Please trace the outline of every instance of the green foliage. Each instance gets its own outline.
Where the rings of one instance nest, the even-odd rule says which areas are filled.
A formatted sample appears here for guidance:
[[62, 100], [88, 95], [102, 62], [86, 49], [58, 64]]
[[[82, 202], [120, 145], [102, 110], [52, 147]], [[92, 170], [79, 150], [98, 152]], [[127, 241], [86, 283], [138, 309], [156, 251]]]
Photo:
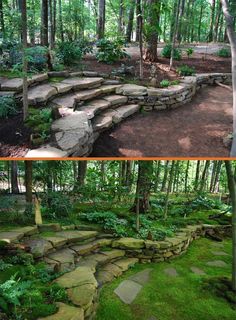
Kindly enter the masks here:
[[106, 39], [102, 39], [97, 42], [98, 51], [96, 55], [97, 60], [100, 62], [104, 62], [110, 64], [111, 64], [121, 59], [129, 57], [129, 56], [124, 48], [124, 42], [123, 40], [118, 38], [119, 39], [117, 39], [113, 41]]
[[171, 84], [169, 80], [162, 80], [160, 83], [160, 87], [162, 88], [169, 87]]
[[183, 65], [177, 68], [177, 73], [182, 76], [190, 76], [194, 75], [196, 71], [195, 72], [195, 68], [187, 66], [188, 65]]
[[42, 196], [42, 215], [51, 219], [59, 218], [68, 217], [72, 209], [72, 205], [69, 196], [65, 194], [56, 192], [50, 192]]
[[15, 115], [17, 114], [17, 107], [16, 102], [14, 98], [15, 97], [7, 96], [0, 96], [0, 118], [8, 118], [8, 116]]
[[221, 57], [222, 57], [226, 58], [231, 57], [231, 53], [230, 49], [226, 48], [221, 48], [217, 53], [218, 56]]
[[47, 47], [39, 46], [35, 46], [26, 49], [26, 58], [28, 62], [29, 70], [32, 72], [36, 72], [46, 70], [48, 66], [47, 64], [48, 62], [49, 51]]
[[1, 258], [0, 261], [0, 271], [4, 271], [12, 267], [12, 264], [4, 262]]
[[19, 250], [18, 254], [13, 255], [15, 256], [10, 256], [6, 258], [6, 261], [12, 265], [16, 265], [20, 264], [21, 265], [28, 266], [32, 264], [34, 260], [33, 261], [33, 256], [31, 254], [27, 253], [24, 252]]
[[193, 55], [194, 51], [194, 49], [190, 47], [191, 48], [187, 48], [186, 51], [188, 58]]
[[72, 65], [76, 62], [80, 61], [82, 59], [84, 48], [82, 48], [75, 42], [71, 42], [67, 41], [69, 42], [62, 42], [58, 44], [57, 51], [57, 55], [59, 59], [64, 65], [68, 66]]
[[[162, 57], [169, 58], [170, 60], [171, 56], [172, 46], [171, 44], [167, 44], [163, 49], [161, 53]], [[174, 48], [174, 59], [177, 60], [181, 60], [182, 56], [181, 50], [180, 50], [176, 48]]]
[[49, 108], [38, 109], [30, 108], [29, 110], [29, 114], [25, 122], [27, 127], [31, 128], [33, 132], [37, 134], [39, 138], [42, 143], [46, 141], [50, 136], [50, 131], [52, 120], [52, 110]]

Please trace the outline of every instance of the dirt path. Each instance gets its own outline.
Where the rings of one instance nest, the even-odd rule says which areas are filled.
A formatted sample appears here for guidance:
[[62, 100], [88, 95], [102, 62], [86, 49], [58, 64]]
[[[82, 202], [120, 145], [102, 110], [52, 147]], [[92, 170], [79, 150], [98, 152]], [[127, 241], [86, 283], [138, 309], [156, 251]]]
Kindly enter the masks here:
[[208, 87], [197, 94], [192, 101], [192, 102], [174, 110], [157, 112], [152, 112], [144, 114], [140, 113], [126, 120], [112, 130], [102, 133], [95, 143], [93, 153], [89, 156], [94, 157], [112, 157], [116, 156], [123, 157], [229, 157], [229, 151], [223, 144], [223, 138], [232, 131], [232, 94], [226, 89], [219, 87]]

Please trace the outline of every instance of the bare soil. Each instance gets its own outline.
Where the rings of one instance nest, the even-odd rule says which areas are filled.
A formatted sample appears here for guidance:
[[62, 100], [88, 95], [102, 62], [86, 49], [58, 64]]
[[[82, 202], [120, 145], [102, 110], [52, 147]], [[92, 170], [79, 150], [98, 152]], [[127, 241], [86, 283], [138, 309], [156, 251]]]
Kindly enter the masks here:
[[183, 106], [173, 110], [155, 111], [148, 113], [141, 113], [129, 118], [113, 129], [109, 131], [102, 133], [94, 145], [94, 149], [90, 157], [220, 157], [229, 157], [229, 149], [223, 145], [223, 138], [227, 136], [232, 130], [232, 93], [227, 89], [220, 87], [208, 87], [198, 93], [191, 102]]

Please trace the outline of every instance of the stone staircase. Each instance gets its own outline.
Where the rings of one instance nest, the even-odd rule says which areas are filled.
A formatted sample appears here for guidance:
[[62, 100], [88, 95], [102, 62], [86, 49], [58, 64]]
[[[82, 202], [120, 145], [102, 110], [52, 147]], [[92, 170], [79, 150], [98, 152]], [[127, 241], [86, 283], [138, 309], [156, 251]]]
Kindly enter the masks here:
[[[115, 94], [121, 85], [118, 80], [112, 80], [106, 79], [95, 72], [60, 73], [54, 72], [36, 75], [28, 80], [28, 98], [29, 106], [37, 108], [48, 106], [57, 110], [54, 114], [58, 118], [52, 123], [51, 138], [49, 143], [37, 149], [33, 149], [27, 153], [26, 157], [49, 157], [82, 156], [87, 155], [91, 152], [93, 143], [98, 137], [101, 132], [109, 128], [138, 111], [140, 108], [138, 104], [128, 103], [128, 97], [123, 95]], [[0, 96], [7, 95], [14, 96], [18, 101], [22, 102], [22, 94], [23, 80], [19, 78], [10, 79], [0, 78]], [[55, 83], [51, 76], [59, 78]], [[64, 75], [63, 77], [59, 79], [60, 75]]]

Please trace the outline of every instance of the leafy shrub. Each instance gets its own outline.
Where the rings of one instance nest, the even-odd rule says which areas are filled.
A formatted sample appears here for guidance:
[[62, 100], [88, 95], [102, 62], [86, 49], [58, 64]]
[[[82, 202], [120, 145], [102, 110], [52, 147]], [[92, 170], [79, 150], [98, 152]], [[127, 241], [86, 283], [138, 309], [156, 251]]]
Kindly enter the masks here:
[[169, 80], [162, 80], [160, 83], [160, 87], [165, 88], [165, 87], [169, 87], [171, 84]]
[[11, 264], [4, 262], [1, 258], [0, 263], [0, 271], [4, 271], [12, 267], [12, 264]]
[[183, 65], [177, 68], [177, 73], [182, 76], [190, 76], [194, 75], [196, 71], [195, 72], [195, 68], [190, 67], [186, 65]]
[[16, 102], [14, 98], [15, 97], [7, 96], [1, 96], [0, 99], [0, 118], [7, 118], [9, 116], [17, 114], [17, 107]]
[[27, 127], [31, 128], [33, 132], [38, 134], [42, 141], [42, 142], [46, 141], [49, 137], [50, 135], [50, 131], [52, 120], [52, 110], [49, 108], [38, 109], [30, 108], [29, 110], [29, 114], [25, 122]]
[[[161, 53], [162, 57], [169, 58], [171, 58], [172, 45], [171, 44], [167, 44], [163, 49]], [[174, 59], [177, 60], [181, 60], [182, 56], [181, 50], [180, 50], [176, 48], [174, 48]]]
[[57, 55], [63, 64], [68, 66], [73, 65], [74, 62], [77, 61], [81, 60], [83, 55], [83, 49], [77, 45], [79, 44], [75, 42], [62, 42], [58, 44], [57, 51]]
[[80, 48], [84, 56], [85, 55], [88, 53], [92, 53], [93, 51], [93, 45], [86, 39], [80, 38], [82, 39], [77, 40], [76, 43], [79, 48]]
[[49, 52], [47, 47], [39, 46], [35, 46], [26, 49], [26, 55], [28, 63], [29, 69], [30, 71], [34, 71], [39, 72], [37, 71], [42, 71], [48, 68], [48, 58]]
[[67, 195], [60, 193], [55, 192], [51, 192], [47, 194], [45, 194], [42, 198], [42, 214], [47, 217], [55, 219], [56, 218], [64, 217], [68, 217], [72, 209], [72, 205], [70, 199]]
[[225, 57], [226, 58], [231, 57], [231, 53], [230, 49], [226, 48], [221, 48], [217, 53], [218, 56], [221, 57]]
[[103, 224], [107, 222], [107, 220], [109, 220], [116, 219], [116, 215], [112, 212], [92, 212], [94, 213], [85, 214], [81, 214], [80, 217], [82, 219], [89, 221], [89, 222]]
[[119, 60], [124, 58], [129, 57], [129, 56], [124, 48], [124, 41], [121, 39], [116, 39], [115, 41], [111, 41], [107, 39], [102, 39], [97, 42], [98, 51], [96, 55], [97, 60], [100, 62], [104, 62], [110, 64], [111, 64]]
[[194, 49], [192, 48], [187, 48], [186, 51], [188, 58], [193, 55], [194, 51]]

